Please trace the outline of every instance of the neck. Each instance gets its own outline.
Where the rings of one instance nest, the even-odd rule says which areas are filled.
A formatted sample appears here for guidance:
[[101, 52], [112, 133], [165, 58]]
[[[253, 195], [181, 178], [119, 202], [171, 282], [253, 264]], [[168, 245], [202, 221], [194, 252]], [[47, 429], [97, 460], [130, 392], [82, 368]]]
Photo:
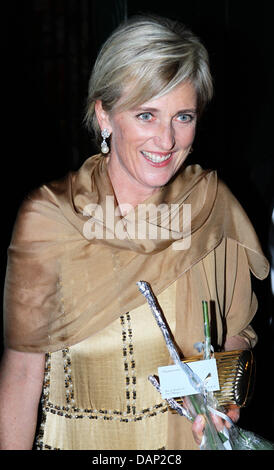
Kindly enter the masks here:
[[158, 186], [157, 188], [148, 188], [144, 187], [136, 181], [132, 181], [131, 185], [126, 185], [122, 184], [120, 177], [117, 177], [116, 172], [111, 170], [111, 166], [108, 165], [108, 172], [110, 180], [112, 184], [115, 195], [121, 211], [121, 215], [125, 216], [130, 210], [133, 206], [133, 208], [142, 203], [147, 199], [153, 194], [159, 190]]

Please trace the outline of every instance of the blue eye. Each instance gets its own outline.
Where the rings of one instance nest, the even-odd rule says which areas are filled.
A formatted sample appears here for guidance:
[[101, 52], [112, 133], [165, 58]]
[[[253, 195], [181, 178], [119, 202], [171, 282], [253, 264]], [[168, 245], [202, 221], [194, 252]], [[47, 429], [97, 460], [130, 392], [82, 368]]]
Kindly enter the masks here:
[[144, 121], [148, 121], [151, 120], [152, 116], [153, 115], [149, 112], [146, 112], [139, 114], [137, 117], [142, 120]]
[[192, 121], [194, 117], [190, 114], [182, 114], [178, 115], [178, 117], [179, 121], [184, 122], [188, 122]]

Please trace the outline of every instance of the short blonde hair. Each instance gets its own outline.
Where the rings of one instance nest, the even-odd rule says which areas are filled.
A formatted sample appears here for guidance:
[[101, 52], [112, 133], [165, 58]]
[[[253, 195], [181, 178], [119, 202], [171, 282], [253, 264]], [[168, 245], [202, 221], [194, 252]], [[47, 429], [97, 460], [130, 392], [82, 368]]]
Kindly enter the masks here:
[[[197, 36], [180, 23], [160, 17], [140, 16], [131, 18], [117, 28], [103, 45], [99, 53], [90, 77], [85, 122], [88, 129], [94, 131], [96, 140], [100, 142], [100, 131], [95, 112], [95, 100], [101, 100], [104, 110], [108, 112], [126, 110], [144, 103], [149, 100], [158, 98], [167, 93], [183, 81], [190, 81], [195, 87], [197, 94], [197, 110], [199, 116], [208, 102], [212, 98], [213, 88], [207, 51]], [[126, 87], [129, 92], [123, 94]]]

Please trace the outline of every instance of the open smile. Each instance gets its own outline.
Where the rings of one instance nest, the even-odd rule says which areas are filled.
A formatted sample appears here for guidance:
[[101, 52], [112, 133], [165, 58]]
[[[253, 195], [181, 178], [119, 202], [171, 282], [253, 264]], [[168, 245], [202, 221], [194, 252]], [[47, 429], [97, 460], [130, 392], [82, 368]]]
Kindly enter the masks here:
[[164, 154], [160, 155], [155, 153], [143, 151], [141, 151], [142, 155], [148, 160], [153, 163], [159, 164], [165, 162], [171, 158], [172, 154], [173, 153], [170, 153], [163, 155]]

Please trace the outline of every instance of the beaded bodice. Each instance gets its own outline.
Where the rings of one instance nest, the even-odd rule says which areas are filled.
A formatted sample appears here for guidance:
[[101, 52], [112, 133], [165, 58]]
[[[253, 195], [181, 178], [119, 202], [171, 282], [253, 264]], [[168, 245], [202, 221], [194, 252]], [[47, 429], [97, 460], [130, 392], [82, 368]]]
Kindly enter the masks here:
[[[169, 363], [169, 355], [161, 333], [147, 305], [145, 304], [131, 312], [124, 314], [101, 332], [74, 346], [47, 355], [42, 402], [42, 421], [36, 443], [38, 449], [158, 449], [166, 446], [167, 422], [167, 404], [148, 381], [148, 375], [157, 373], [157, 367]], [[171, 329], [175, 329], [175, 296], [176, 282], [158, 297], [160, 301]]]

